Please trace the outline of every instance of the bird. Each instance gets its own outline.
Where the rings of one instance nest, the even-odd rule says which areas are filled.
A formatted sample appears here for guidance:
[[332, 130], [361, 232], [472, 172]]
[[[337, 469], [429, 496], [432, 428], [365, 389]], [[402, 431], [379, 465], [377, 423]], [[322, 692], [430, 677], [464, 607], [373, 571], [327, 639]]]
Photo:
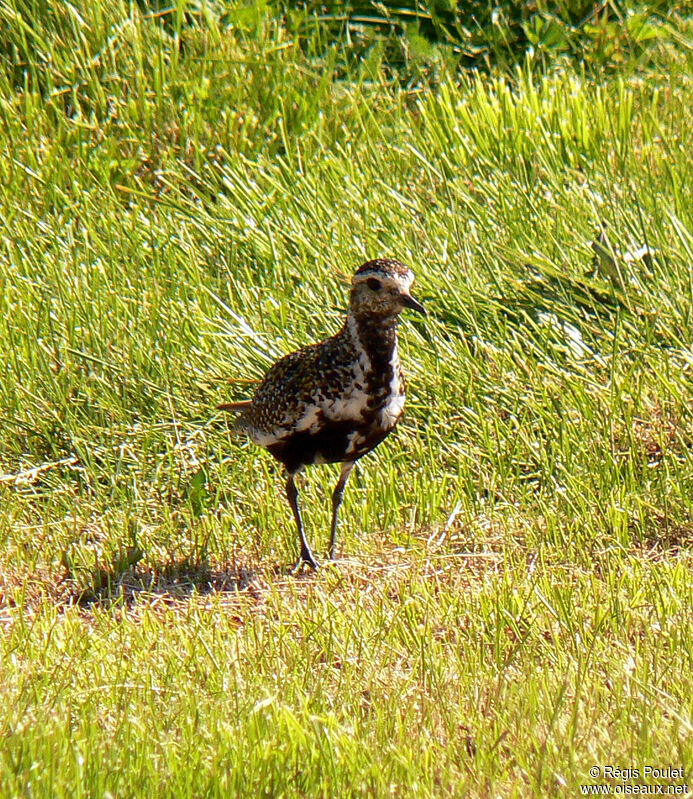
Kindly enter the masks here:
[[218, 405], [217, 409], [238, 413], [233, 429], [267, 450], [286, 469], [286, 494], [297, 528], [300, 545], [300, 556], [293, 570], [305, 564], [315, 571], [319, 566], [309, 545], [299, 509], [296, 476], [303, 468], [314, 464], [341, 463], [340, 476], [332, 494], [332, 516], [328, 557], [334, 561], [339, 510], [347, 481], [356, 461], [374, 449], [393, 431], [403, 412], [405, 397], [405, 384], [398, 351], [397, 330], [399, 313], [407, 308], [425, 315], [424, 306], [409, 293], [414, 277], [410, 268], [394, 258], [379, 258], [363, 263], [354, 274], [351, 283], [348, 311], [343, 326], [335, 335], [286, 355], [272, 365], [257, 388], [252, 399]]

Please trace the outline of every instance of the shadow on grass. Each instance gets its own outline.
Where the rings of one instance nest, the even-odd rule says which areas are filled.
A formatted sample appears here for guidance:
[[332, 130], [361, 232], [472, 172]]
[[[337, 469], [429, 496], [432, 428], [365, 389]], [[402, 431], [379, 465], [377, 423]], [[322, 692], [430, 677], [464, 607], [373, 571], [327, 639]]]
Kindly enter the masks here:
[[212, 594], [236, 594], [243, 592], [252, 596], [257, 590], [256, 582], [257, 570], [236, 567], [224, 568], [212, 568], [204, 562], [196, 563], [186, 560], [156, 568], [136, 568], [144, 553], [137, 547], [132, 547], [120, 555], [106, 568], [98, 566], [91, 570], [77, 569], [64, 557], [63, 564], [66, 572], [63, 580], [64, 600], [67, 604], [87, 607], [95, 605], [108, 606], [115, 604], [131, 605], [139, 598], [174, 602]]

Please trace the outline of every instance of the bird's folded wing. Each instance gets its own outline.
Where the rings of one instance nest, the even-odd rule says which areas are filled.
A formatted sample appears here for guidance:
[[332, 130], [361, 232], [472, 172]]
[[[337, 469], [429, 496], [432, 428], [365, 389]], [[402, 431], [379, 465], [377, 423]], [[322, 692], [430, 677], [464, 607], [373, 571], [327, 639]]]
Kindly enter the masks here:
[[368, 399], [362, 391], [354, 393], [354, 380], [348, 358], [327, 340], [286, 356], [272, 367], [258, 390], [254, 400], [253, 421], [258, 428], [268, 431], [280, 428], [290, 432], [315, 431], [326, 419], [331, 421], [356, 418]]

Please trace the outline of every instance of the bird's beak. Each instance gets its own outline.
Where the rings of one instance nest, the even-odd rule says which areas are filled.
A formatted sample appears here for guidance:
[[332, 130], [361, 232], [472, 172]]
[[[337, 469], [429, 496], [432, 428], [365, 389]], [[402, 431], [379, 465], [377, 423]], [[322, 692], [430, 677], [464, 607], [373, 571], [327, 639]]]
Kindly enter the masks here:
[[425, 315], [426, 315], [426, 311], [424, 307], [414, 298], [410, 294], [406, 293], [402, 293], [400, 296], [400, 301], [403, 306], [409, 308]]

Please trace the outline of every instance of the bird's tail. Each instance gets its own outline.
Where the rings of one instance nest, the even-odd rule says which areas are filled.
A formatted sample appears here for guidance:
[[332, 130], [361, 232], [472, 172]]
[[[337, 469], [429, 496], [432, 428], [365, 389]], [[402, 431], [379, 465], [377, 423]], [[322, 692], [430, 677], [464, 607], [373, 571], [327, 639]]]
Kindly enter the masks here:
[[252, 400], [245, 400], [236, 402], [220, 404], [216, 406], [216, 410], [220, 410], [232, 412], [241, 412], [247, 409], [252, 404]]

